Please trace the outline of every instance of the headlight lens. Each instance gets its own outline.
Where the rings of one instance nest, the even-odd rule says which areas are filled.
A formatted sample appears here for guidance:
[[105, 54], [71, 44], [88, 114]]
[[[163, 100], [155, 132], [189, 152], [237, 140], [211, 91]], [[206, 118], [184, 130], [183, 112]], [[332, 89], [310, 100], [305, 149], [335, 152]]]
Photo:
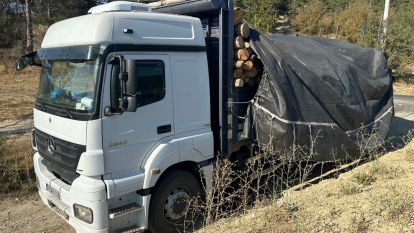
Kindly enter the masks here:
[[76, 204], [75, 203], [73, 207], [74, 209], [74, 213], [75, 217], [87, 223], [91, 224], [93, 221], [93, 212], [90, 208], [80, 205]]

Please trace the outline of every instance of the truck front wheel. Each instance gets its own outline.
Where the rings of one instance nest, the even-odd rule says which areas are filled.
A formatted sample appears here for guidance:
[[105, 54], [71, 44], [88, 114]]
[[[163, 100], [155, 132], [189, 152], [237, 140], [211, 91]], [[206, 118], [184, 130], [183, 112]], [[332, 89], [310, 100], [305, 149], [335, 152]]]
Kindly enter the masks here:
[[202, 190], [199, 183], [192, 173], [182, 170], [176, 170], [163, 179], [156, 187], [152, 195], [149, 212], [149, 228], [153, 233], [157, 233], [161, 232], [165, 233], [176, 232], [182, 232], [188, 226], [192, 224], [192, 215], [189, 211], [191, 201], [200, 199]]

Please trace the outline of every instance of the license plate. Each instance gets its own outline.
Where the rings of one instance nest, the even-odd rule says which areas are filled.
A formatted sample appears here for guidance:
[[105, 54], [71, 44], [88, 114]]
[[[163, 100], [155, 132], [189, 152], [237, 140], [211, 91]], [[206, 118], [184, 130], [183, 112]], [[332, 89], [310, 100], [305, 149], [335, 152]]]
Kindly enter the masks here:
[[60, 192], [51, 186], [46, 183], [46, 189], [48, 192], [48, 193], [57, 198], [58, 198], [59, 201], [60, 199]]

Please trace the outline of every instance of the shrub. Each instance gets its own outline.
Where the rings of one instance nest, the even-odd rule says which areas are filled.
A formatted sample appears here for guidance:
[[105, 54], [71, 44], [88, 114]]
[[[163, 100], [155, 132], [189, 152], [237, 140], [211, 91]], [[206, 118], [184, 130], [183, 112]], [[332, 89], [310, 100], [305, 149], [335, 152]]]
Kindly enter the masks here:
[[330, 33], [332, 23], [332, 19], [327, 15], [327, 9], [325, 5], [321, 1], [317, 0], [313, 0], [313, 1], [306, 5], [298, 9], [297, 8], [296, 16], [293, 22], [294, 25], [297, 30], [302, 33], [307, 34], [315, 35], [316, 34], [326, 34]]

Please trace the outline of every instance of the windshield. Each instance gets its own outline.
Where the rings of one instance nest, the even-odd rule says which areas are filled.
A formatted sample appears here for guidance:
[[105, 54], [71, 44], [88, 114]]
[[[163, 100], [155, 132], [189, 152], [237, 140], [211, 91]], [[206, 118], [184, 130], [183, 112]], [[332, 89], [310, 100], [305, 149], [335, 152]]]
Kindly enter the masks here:
[[38, 94], [37, 98], [44, 103], [56, 105], [66, 110], [75, 110], [83, 112], [91, 112], [94, 108], [95, 87], [97, 80], [99, 65], [96, 59], [91, 61], [87, 60], [44, 60], [40, 80]]

